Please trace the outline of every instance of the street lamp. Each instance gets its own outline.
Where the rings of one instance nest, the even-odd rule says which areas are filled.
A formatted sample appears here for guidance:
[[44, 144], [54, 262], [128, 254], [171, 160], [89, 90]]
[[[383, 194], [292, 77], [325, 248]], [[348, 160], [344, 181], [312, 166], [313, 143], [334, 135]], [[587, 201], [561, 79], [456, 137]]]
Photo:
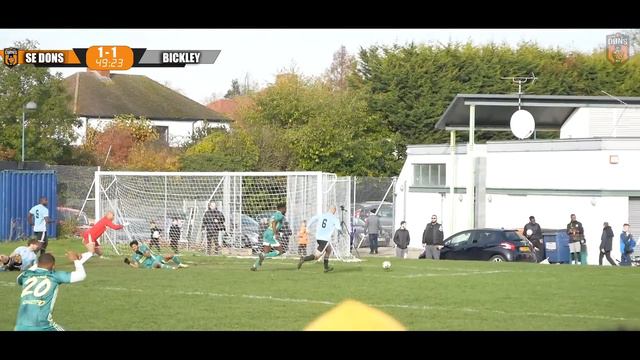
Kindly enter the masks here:
[[37, 105], [34, 101], [30, 101], [23, 107], [22, 128], [22, 154], [21, 158], [23, 164], [25, 160], [25, 130], [26, 114], [25, 116], [26, 111], [33, 111], [37, 109]]

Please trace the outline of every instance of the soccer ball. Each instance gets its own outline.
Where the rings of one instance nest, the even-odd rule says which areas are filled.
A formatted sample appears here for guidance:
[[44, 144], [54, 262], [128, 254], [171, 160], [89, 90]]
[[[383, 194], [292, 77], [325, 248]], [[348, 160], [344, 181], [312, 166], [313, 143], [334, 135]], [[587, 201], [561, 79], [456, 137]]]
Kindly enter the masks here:
[[382, 265], [383, 269], [388, 270], [392, 269], [391, 268], [391, 263], [388, 261], [384, 261]]

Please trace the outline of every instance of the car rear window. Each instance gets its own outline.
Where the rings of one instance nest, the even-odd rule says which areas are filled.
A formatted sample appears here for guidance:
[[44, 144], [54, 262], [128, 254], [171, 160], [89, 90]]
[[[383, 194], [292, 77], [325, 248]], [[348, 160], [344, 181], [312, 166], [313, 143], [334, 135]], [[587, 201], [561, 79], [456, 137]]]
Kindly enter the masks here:
[[524, 240], [517, 232], [513, 231], [505, 231], [504, 234], [507, 240], [512, 241], [522, 241]]

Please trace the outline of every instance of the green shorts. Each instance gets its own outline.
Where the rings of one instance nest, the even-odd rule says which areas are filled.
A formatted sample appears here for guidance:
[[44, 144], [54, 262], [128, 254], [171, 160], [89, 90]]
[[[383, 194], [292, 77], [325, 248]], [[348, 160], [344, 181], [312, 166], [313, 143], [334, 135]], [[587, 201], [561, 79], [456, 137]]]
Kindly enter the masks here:
[[281, 244], [276, 240], [272, 229], [268, 229], [264, 232], [263, 237], [263, 246], [266, 246], [277, 247]]

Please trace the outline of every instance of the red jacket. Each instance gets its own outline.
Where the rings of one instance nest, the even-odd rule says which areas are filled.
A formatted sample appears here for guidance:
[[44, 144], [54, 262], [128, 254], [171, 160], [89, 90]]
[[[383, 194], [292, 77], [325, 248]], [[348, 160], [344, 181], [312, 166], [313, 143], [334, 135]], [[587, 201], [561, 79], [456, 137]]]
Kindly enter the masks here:
[[91, 240], [95, 241], [105, 232], [107, 227], [109, 227], [115, 230], [123, 229], [123, 226], [114, 224], [106, 217], [101, 218], [96, 224], [86, 231], [84, 235], [85, 239], [89, 235], [91, 235]]

